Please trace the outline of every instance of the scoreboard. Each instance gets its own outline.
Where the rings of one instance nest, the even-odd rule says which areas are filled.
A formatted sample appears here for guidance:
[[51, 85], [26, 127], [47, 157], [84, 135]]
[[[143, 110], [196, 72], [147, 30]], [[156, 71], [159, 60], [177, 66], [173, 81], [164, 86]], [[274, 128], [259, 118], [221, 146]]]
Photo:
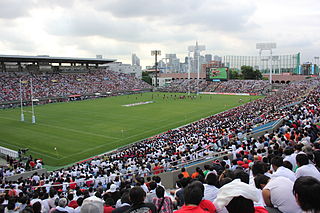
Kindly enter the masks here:
[[212, 67], [210, 68], [206, 68], [206, 79], [209, 81], [226, 81], [228, 78], [228, 68], [226, 67], [212, 68]]

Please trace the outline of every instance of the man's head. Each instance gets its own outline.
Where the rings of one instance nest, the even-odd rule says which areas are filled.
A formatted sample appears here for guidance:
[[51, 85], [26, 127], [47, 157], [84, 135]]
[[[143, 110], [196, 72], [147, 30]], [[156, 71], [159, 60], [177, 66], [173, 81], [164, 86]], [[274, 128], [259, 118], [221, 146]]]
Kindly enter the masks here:
[[94, 196], [84, 199], [84, 200], [81, 207], [81, 213], [103, 213], [103, 208], [104, 210], [103, 203], [104, 203], [103, 200]]
[[158, 186], [156, 189], [156, 194], [158, 198], [163, 198], [165, 194], [165, 190], [162, 186]]
[[134, 187], [130, 190], [129, 195], [130, 200], [132, 203], [133, 204], [141, 203], [145, 200], [146, 194], [146, 193], [140, 186], [136, 186]]
[[302, 210], [310, 212], [320, 212], [320, 204], [319, 200], [320, 190], [320, 181], [310, 176], [302, 176], [297, 179], [294, 184], [293, 189], [293, 194], [295, 195], [297, 203], [301, 208]]
[[65, 198], [61, 198], [60, 200], [59, 198], [58, 205], [58, 206], [64, 208], [67, 204], [67, 199]]
[[[188, 205], [199, 205], [203, 197], [204, 192], [203, 191], [198, 183], [191, 183], [193, 184], [189, 184], [184, 190], [185, 204]], [[202, 185], [201, 182], [200, 184]]]
[[261, 189], [263, 189], [266, 184], [268, 183], [270, 178], [268, 176], [264, 175], [257, 175], [254, 179], [255, 184], [256, 188]]
[[296, 157], [296, 161], [298, 166], [300, 167], [304, 165], [308, 165], [309, 163], [309, 159], [307, 155], [302, 153], [303, 154], [298, 154]]
[[236, 179], [240, 179], [242, 183], [243, 182], [249, 184], [249, 174], [244, 171], [241, 169], [236, 169], [234, 172], [234, 178]]
[[153, 190], [157, 188], [157, 183], [153, 181], [151, 182], [150, 182], [149, 186], [150, 190]]
[[283, 166], [283, 158], [279, 156], [276, 156], [271, 159], [271, 164], [274, 171], [277, 171], [278, 168], [282, 166]]
[[234, 197], [229, 203], [226, 207], [229, 213], [254, 213], [255, 211], [254, 207], [254, 203], [253, 201], [242, 196], [237, 196], [239, 197]]
[[263, 175], [266, 171], [266, 164], [260, 161], [256, 161], [256, 163], [255, 161], [252, 167], [252, 173], [254, 177], [260, 174]]

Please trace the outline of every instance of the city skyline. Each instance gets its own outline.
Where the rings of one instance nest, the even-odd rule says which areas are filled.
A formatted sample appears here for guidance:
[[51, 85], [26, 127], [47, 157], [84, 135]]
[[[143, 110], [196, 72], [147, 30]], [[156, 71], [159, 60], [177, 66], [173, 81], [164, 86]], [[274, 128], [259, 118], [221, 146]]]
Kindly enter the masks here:
[[[123, 63], [131, 63], [132, 52], [138, 56], [142, 67], [153, 64], [154, 59], [149, 52], [154, 49], [159, 49], [164, 54], [175, 53], [177, 57], [182, 59], [188, 54], [187, 47], [195, 44], [196, 40], [207, 47], [200, 55], [210, 54], [222, 56], [229, 55], [258, 55], [255, 44], [261, 42], [277, 42], [277, 47], [273, 53], [277, 55], [301, 53], [302, 62], [312, 61], [315, 56], [319, 56], [318, 46], [320, 45], [319, 28], [317, 21], [320, 17], [320, 2], [315, 0], [300, 1], [296, 0], [268, 1], [241, 0], [237, 1], [228, 0], [224, 1], [212, 0], [198, 1], [194, 0], [178, 1], [161, 0], [156, 2], [145, 0], [113, 0], [103, 1], [75, 0], [66, 1], [60, 0], [52, 1], [26, 0], [22, 3], [18, 0], [2, 0], [0, 4], [0, 24], [1, 28], [0, 37], [0, 54], [17, 55], [42, 55], [76, 57], [94, 57], [101, 54], [105, 58], [114, 58]], [[160, 59], [166, 56], [162, 55]]]

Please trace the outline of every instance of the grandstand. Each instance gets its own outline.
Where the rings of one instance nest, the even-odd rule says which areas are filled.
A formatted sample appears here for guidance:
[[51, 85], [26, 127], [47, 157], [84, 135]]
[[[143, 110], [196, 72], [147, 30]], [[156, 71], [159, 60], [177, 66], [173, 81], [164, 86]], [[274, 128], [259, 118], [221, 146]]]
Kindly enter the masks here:
[[[209, 206], [220, 211], [227, 211], [220, 201], [223, 190], [230, 184], [237, 184], [239, 178], [253, 195], [248, 198], [253, 205], [263, 208], [271, 207], [267, 200], [261, 200], [260, 185], [254, 182], [266, 179], [263, 175], [271, 177], [269, 184], [273, 183], [276, 187], [285, 186], [279, 198], [282, 202], [270, 201], [272, 206], [285, 213], [288, 204], [298, 212], [303, 212], [295, 201], [292, 192], [294, 181], [305, 176], [311, 177], [315, 184], [320, 185], [320, 128], [315, 124], [320, 122], [320, 78], [293, 82], [266, 96], [202, 119], [178, 128], [171, 129], [155, 136], [70, 166], [65, 168], [50, 172], [39, 170], [26, 172], [31, 169], [42, 169], [41, 160], [29, 159], [27, 164], [13, 162], [18, 159], [7, 157], [9, 167], [2, 167], [1, 174], [4, 181], [1, 189], [5, 195], [0, 206], [8, 210], [13, 207], [27, 208], [22, 204], [28, 204], [34, 208], [39, 204], [45, 213], [55, 209], [75, 212], [83, 199], [98, 198], [105, 207], [120, 208], [124, 206], [126, 199], [119, 199], [129, 191], [132, 185], [139, 185], [146, 193], [147, 201], [159, 206], [155, 193], [155, 186], [164, 186], [168, 191], [177, 185], [181, 188], [192, 186], [192, 181], [200, 181], [204, 189], [203, 195]], [[37, 74], [5, 73], [1, 74], [1, 102], [13, 104], [18, 102], [18, 80], [28, 81], [31, 76], [35, 81], [35, 97], [47, 101], [73, 95], [85, 96], [98, 93], [103, 94], [127, 91], [147, 90], [152, 88], [139, 80], [123, 74], [95, 68], [86, 72], [74, 73]], [[237, 80], [217, 83], [200, 80], [199, 85], [193, 80], [179, 79], [162, 90], [168, 92], [194, 92], [199, 90], [206, 92], [260, 94], [270, 85], [264, 81], [243, 81]], [[172, 199], [172, 209], [181, 207], [184, 203], [181, 197], [181, 189], [177, 188], [174, 193], [166, 195]], [[55, 200], [63, 201], [66, 197], [69, 207], [53, 204]], [[279, 184], [274, 180], [284, 177], [287, 184]], [[24, 90], [29, 91], [26, 83]], [[30, 92], [26, 92], [28, 100]]]

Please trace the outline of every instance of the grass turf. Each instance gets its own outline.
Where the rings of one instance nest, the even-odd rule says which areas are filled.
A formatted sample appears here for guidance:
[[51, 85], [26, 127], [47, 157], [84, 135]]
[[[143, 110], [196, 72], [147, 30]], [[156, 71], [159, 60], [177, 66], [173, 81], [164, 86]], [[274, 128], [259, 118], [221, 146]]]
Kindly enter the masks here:
[[[100, 154], [171, 129], [228, 109], [255, 99], [260, 97], [246, 96], [206, 95], [199, 95], [195, 100], [185, 99], [174, 99], [174, 95], [180, 96], [184, 94], [170, 93], [145, 93], [136, 95], [129, 95], [74, 102], [49, 104], [36, 106], [35, 108], [37, 123], [31, 125], [31, 115], [27, 113], [25, 115], [26, 122], [19, 122], [20, 112], [19, 108], [0, 111], [0, 145], [9, 148], [16, 150], [19, 148], [29, 148], [29, 154], [35, 157], [41, 157], [47, 166], [56, 167], [63, 166], [95, 155]], [[144, 101], [154, 101], [154, 103], [129, 107], [125, 107], [121, 105], [141, 102]], [[25, 110], [30, 110], [30, 108], [25, 108]], [[164, 94], [167, 98], [163, 98]], [[242, 99], [242, 103], [238, 101]]]

